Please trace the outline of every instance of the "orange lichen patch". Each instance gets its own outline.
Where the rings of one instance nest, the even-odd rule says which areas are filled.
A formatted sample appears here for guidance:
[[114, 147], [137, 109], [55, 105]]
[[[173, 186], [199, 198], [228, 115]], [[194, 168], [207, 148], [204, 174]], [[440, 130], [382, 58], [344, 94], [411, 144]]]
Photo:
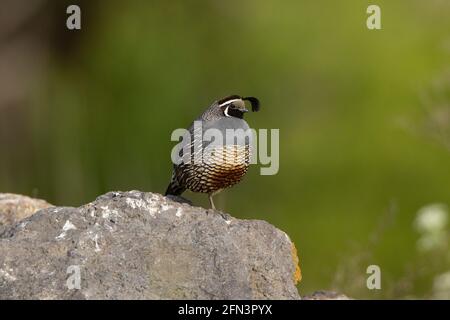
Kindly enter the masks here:
[[0, 193], [0, 226], [11, 225], [20, 221], [32, 215], [39, 210], [47, 208], [52, 206], [52, 205], [43, 200], [31, 198], [26, 196], [14, 194], [6, 193]]
[[295, 271], [293, 276], [294, 278], [294, 283], [296, 284], [300, 282], [302, 278], [301, 270], [299, 264], [299, 260], [297, 252], [297, 250], [294, 243], [292, 241], [291, 243], [291, 248], [292, 256], [295, 267]]

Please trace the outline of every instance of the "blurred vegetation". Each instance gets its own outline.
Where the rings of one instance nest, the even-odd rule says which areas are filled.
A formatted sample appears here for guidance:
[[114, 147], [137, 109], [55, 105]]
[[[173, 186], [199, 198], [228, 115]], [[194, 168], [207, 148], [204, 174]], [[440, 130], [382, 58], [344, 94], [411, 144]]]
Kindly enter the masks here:
[[[288, 233], [298, 248], [303, 277], [299, 288], [303, 294], [320, 289], [333, 288], [357, 298], [389, 298], [432, 297], [434, 278], [450, 269], [448, 246], [437, 255], [432, 270], [413, 277], [432, 259], [416, 248], [419, 235], [412, 224], [419, 209], [434, 202], [450, 205], [450, 2], [437, 0], [317, 1], [172, 1], [78, 1], [82, 9], [82, 31], [65, 30], [65, 1], [35, 1], [39, 7], [32, 21], [11, 36], [0, 37], [0, 65], [4, 70], [0, 76], [0, 192], [15, 192], [39, 197], [59, 205], [81, 205], [108, 191], [137, 189], [163, 193], [170, 178], [171, 131], [186, 126], [214, 100], [230, 94], [255, 95], [263, 102], [261, 112], [248, 115], [247, 120], [253, 128], [280, 128], [280, 172], [273, 176], [260, 176], [258, 166], [254, 166], [241, 184], [217, 196], [217, 205], [237, 217], [267, 220]], [[372, 3], [380, 5], [382, 12], [382, 31], [369, 31], [366, 27], [366, 7]], [[380, 265], [382, 273], [382, 290], [369, 291], [365, 286], [366, 269], [369, 264]], [[208, 206], [206, 196], [186, 194], [198, 205]], [[24, 12], [11, 4], [7, 19]], [[7, 21], [5, 11], [0, 17]]]

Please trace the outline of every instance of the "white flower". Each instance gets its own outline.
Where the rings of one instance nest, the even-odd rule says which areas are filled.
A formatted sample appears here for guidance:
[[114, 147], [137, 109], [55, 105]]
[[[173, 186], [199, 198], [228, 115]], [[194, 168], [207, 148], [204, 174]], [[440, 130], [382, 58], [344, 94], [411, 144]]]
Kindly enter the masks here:
[[446, 226], [448, 221], [448, 217], [447, 206], [443, 204], [432, 204], [422, 208], [418, 211], [417, 216], [414, 223], [417, 230], [422, 233], [433, 233], [442, 231]]
[[423, 251], [427, 251], [439, 248], [446, 244], [447, 240], [446, 234], [442, 232], [436, 232], [434, 233], [422, 235], [418, 241], [417, 242], [417, 246], [419, 250]]

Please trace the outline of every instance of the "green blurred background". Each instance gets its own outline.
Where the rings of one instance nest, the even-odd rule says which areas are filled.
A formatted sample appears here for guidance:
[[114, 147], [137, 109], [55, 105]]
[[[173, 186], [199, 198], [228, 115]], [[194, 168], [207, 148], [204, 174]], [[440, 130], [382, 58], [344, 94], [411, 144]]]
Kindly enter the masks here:
[[[266, 0], [230, 1], [4, 1], [0, 15], [0, 191], [20, 193], [45, 199], [56, 205], [79, 206], [108, 191], [136, 189], [164, 193], [171, 173], [170, 151], [174, 144], [169, 138], [173, 129], [186, 126], [213, 101], [229, 94], [252, 95], [261, 99], [262, 112], [249, 114], [247, 120], [253, 128], [280, 128], [280, 170], [276, 176], [260, 176], [258, 165], [253, 166], [242, 183], [217, 196], [217, 205], [236, 217], [266, 220], [288, 233], [298, 248], [303, 276], [299, 289], [302, 294], [321, 289], [335, 289], [357, 298], [434, 298], [445, 273], [450, 270], [448, 237], [444, 237], [439, 245], [426, 250], [419, 250], [420, 233], [413, 226], [419, 208], [435, 203], [450, 204], [450, 2], [437, 0], [353, 1], [270, 1]], [[67, 4], [79, 4], [82, 11], [82, 31], [70, 31], [65, 28]], [[366, 267], [371, 264], [379, 265], [382, 272], [382, 290], [366, 289]], [[368, 30], [366, 8], [370, 3], [381, 6], [382, 30]], [[206, 196], [186, 194], [197, 205], [208, 206]], [[442, 229], [448, 235], [446, 223]]]

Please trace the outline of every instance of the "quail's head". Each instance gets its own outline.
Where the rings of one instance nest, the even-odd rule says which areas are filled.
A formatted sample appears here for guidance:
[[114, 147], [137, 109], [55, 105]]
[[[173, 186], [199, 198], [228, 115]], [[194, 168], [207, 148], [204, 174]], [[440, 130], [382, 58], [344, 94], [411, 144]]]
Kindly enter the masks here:
[[255, 112], [259, 110], [259, 100], [254, 97], [241, 97], [237, 95], [231, 95], [213, 103], [205, 112], [202, 117], [203, 119], [208, 120], [214, 120], [219, 119], [225, 117], [232, 117], [236, 118], [243, 119], [244, 114], [249, 111], [246, 106], [246, 100], [250, 103], [252, 112]]

